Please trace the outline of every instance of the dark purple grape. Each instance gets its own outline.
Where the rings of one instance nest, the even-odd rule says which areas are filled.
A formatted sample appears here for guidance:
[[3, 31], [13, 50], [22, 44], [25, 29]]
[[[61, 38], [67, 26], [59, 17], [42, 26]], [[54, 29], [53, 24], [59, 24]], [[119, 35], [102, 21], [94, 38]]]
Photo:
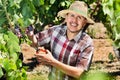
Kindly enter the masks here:
[[33, 31], [34, 30], [32, 25], [31, 25], [27, 27], [28, 31]]
[[15, 33], [19, 38], [22, 37], [21, 30], [19, 26], [17, 25], [15, 25], [15, 29], [14, 27]]
[[17, 24], [15, 27], [15, 32], [21, 32], [21, 30]]

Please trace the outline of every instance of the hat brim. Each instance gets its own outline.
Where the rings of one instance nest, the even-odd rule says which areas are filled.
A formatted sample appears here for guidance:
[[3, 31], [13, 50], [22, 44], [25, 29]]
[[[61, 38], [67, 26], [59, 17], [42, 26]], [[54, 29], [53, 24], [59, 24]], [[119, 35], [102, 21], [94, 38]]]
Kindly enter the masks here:
[[76, 13], [80, 15], [81, 15], [87, 19], [87, 23], [94, 24], [95, 22], [90, 18], [79, 13], [75, 12], [71, 10], [62, 10], [60, 11], [59, 11], [57, 16], [59, 16], [65, 18], [65, 17], [67, 13], [72, 13], [70, 12], [75, 13]]

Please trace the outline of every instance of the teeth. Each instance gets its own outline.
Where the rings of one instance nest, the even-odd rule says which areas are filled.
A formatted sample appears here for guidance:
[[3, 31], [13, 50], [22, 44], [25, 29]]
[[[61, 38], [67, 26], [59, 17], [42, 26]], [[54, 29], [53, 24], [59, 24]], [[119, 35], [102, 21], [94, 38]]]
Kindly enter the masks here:
[[71, 23], [71, 27], [72, 26], [76, 27], [78, 25], [75, 23]]

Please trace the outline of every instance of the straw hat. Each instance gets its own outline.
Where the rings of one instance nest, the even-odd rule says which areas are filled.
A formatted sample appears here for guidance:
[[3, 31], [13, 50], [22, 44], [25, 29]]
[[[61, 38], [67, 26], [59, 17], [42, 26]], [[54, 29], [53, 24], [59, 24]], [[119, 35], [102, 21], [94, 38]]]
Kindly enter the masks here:
[[86, 3], [82, 1], [77, 1], [73, 2], [69, 8], [70, 9], [63, 10], [58, 12], [58, 16], [65, 18], [66, 14], [72, 12], [74, 12], [81, 15], [87, 19], [87, 23], [94, 23], [94, 21], [88, 17], [88, 8]]

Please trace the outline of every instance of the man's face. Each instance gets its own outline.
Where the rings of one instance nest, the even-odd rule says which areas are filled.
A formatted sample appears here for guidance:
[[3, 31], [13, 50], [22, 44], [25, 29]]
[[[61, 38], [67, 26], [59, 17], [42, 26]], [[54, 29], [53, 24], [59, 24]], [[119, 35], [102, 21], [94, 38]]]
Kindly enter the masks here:
[[68, 13], [66, 16], [65, 21], [67, 25], [68, 30], [73, 33], [77, 33], [83, 28], [86, 23], [87, 20], [82, 16], [79, 15], [75, 13]]

